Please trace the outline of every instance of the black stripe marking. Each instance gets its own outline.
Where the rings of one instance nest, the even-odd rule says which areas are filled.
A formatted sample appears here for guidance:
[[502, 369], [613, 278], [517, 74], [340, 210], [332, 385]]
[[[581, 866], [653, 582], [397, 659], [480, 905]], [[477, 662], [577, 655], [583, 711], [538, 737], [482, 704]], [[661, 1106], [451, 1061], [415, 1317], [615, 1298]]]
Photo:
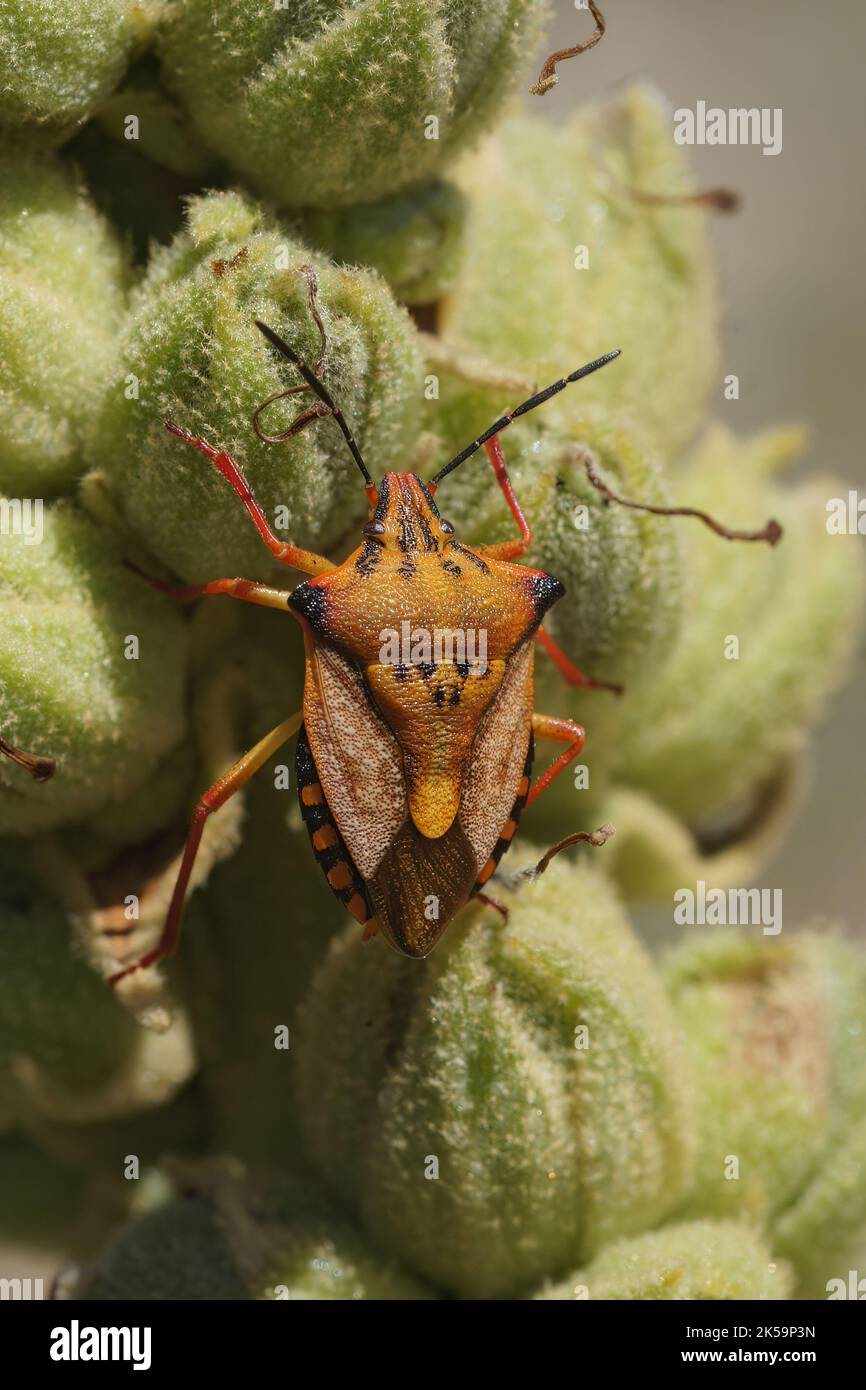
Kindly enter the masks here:
[[483, 572], [489, 574], [489, 567], [485, 561], [479, 556], [467, 549], [457, 541], [451, 541], [451, 549], [462, 555]]
[[[305, 727], [302, 723], [297, 739], [295, 760], [299, 802], [302, 816], [309, 835], [314, 855], [321, 868], [330, 890], [345, 906], [357, 893], [367, 905], [368, 921], [373, 913], [366, 887], [355, 866], [349, 851], [331, 814], [325, 795], [320, 803], [308, 807], [300, 796], [304, 787], [321, 783], [306, 733]], [[345, 888], [337, 890], [327, 881], [327, 874], [338, 862], [344, 862], [349, 869], [350, 881]], [[319, 851], [312, 843], [313, 834], [326, 826], [330, 826], [335, 832], [335, 843]]]

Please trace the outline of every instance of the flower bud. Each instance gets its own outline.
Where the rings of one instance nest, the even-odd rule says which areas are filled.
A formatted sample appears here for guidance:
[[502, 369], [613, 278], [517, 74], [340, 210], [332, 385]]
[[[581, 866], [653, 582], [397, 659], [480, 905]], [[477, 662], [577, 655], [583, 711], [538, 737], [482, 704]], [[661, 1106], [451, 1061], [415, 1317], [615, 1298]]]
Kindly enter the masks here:
[[690, 467], [676, 481], [677, 502], [702, 508], [729, 524], [760, 528], [769, 516], [779, 519], [785, 532], [778, 545], [726, 543], [693, 521], [658, 521], [659, 526], [681, 525], [692, 598], [684, 613], [679, 642], [637, 703], [626, 706], [615, 771], [624, 783], [648, 792], [670, 811], [691, 823], [721, 814], [740, 804], [747, 812], [766, 785], [784, 776], [802, 757], [809, 730], [842, 676], [856, 636], [863, 595], [863, 567], [844, 539], [827, 533], [825, 504], [834, 484], [819, 476], [783, 491], [771, 475], [796, 449], [797, 435], [776, 431], [743, 443], [718, 426], [708, 432]]
[[545, 0], [492, 0], [480, 8], [474, 0], [363, 0], [350, 6], [275, 5], [269, 0], [239, 7], [231, 0], [189, 0], [173, 14], [160, 42], [165, 81], [186, 109], [199, 137], [249, 183], [284, 207], [334, 208], [372, 202], [430, 178], [491, 123], [514, 84], [518, 64], [532, 53]]
[[[683, 152], [673, 141], [670, 114], [653, 91], [636, 86], [609, 102], [582, 109], [560, 128], [530, 117], [513, 117], [478, 154], [461, 165], [457, 182], [470, 196], [461, 269], [445, 302], [440, 306], [438, 327], [445, 347], [458, 356], [480, 356], [504, 373], [526, 372], [538, 389], [617, 346], [623, 358], [562, 393], [543, 408], [547, 416], [567, 419], [600, 406], [606, 421], [637, 430], [667, 464], [699, 427], [718, 365], [718, 310], [705, 213], [693, 206], [653, 206], [636, 201], [632, 190], [664, 195], [689, 191], [690, 181]], [[443, 438], [443, 460], [466, 442], [463, 413], [433, 408], [429, 425]], [[494, 387], [478, 426], [491, 422], [512, 402]]]
[[0, 582], [6, 597], [0, 611], [0, 732], [7, 742], [28, 753], [55, 760], [56, 768], [50, 780], [35, 781], [27, 770], [0, 756], [0, 834], [28, 835], [78, 821], [129, 801], [183, 738], [187, 639], [185, 623], [176, 604], [156, 592], [122, 563], [122, 552], [113, 535], [66, 502], [30, 514], [30, 526], [0, 537]]
[[0, 129], [7, 134], [56, 144], [67, 138], [92, 115], [120, 80], [132, 53], [147, 40], [160, 8], [159, 0], [138, 0], [134, 5], [125, 0], [52, 0], [51, 5], [37, 6], [26, 0], [7, 0], [0, 15]]
[[297, 1059], [301, 1116], [308, 1152], [334, 1192], [357, 1211], [371, 1237], [425, 1277], [462, 1297], [512, 1296], [555, 1271], [589, 1257], [609, 1240], [660, 1221], [683, 1192], [690, 1163], [690, 1121], [683, 1066], [669, 1012], [652, 968], [599, 872], [560, 859], [540, 879], [514, 891], [495, 889], [511, 910], [507, 926], [488, 908], [473, 907], [457, 919], [428, 961], [401, 958], [379, 940], [365, 948], [354, 928], [335, 944], [313, 984], [299, 1021]]
[[[116, 1120], [165, 1104], [188, 1079], [194, 1069], [194, 1052], [186, 1020], [179, 1014], [169, 1029], [159, 1034], [139, 1029], [116, 996], [83, 960], [79, 937], [63, 910], [37, 894], [32, 876], [20, 884], [31, 900], [25, 907], [6, 896], [0, 903], [0, 1083], [9, 1120], [30, 1130], [63, 1152], [62, 1129]], [[0, 870], [14, 858], [10, 841], [0, 846]]]
[[658, 1231], [611, 1243], [585, 1268], [567, 1279], [544, 1289], [538, 1297], [547, 1300], [645, 1301], [652, 1300], [747, 1301], [788, 1299], [793, 1281], [786, 1263], [774, 1260], [762, 1238], [748, 1227], [733, 1221], [697, 1221], [670, 1225]]
[[[85, 436], [97, 410], [116, 359], [116, 339], [124, 309], [127, 269], [119, 239], [93, 206], [77, 173], [52, 158], [8, 151], [0, 157], [0, 489], [14, 496], [47, 498], [69, 488], [82, 469]], [[51, 6], [37, 11], [41, 20], [53, 11]]]
[[349, 209], [309, 210], [301, 215], [299, 225], [304, 240], [328, 253], [340, 263], [367, 265], [380, 273], [403, 303], [429, 305], [447, 292], [455, 281], [462, 251], [462, 236], [467, 207], [465, 197], [455, 185], [438, 179], [383, 200]]
[[852, 1244], [866, 1232], [866, 1200], [862, 1180], [864, 1158], [863, 1113], [866, 1100], [863, 1055], [866, 955], [861, 949], [824, 933], [803, 932], [781, 941], [752, 940], [745, 933], [709, 929], [671, 954], [666, 975], [695, 1071], [700, 1143], [694, 1182], [682, 1209], [688, 1215], [734, 1215], [769, 1224], [775, 1248], [796, 1266], [805, 1285], [814, 1288], [838, 1273]]
[[[259, 318], [283, 336], [314, 369], [324, 349], [309, 303], [314, 273], [318, 282], [316, 301], [326, 340], [322, 377], [346, 417], [374, 476], [389, 468], [410, 466], [421, 395], [414, 329], [380, 280], [369, 272], [339, 270], [290, 239], [238, 193], [218, 193], [191, 201], [187, 229], [155, 256], [134, 301], [121, 346], [119, 366], [94, 437], [91, 461], [107, 473], [125, 519], [167, 566], [191, 584], [222, 576], [285, 580], [286, 570], [272, 559], [231, 487], [204, 458], [165, 429], [165, 415], [231, 453], [247, 478], [276, 534], [310, 549], [328, 548], [365, 508], [363, 484], [337, 424], [330, 418], [314, 420], [292, 439], [276, 445], [261, 441], [253, 430], [253, 413], [272, 394], [302, 383], [294, 367], [276, 354], [256, 327]], [[260, 416], [263, 433], [280, 434], [311, 404], [310, 391], [274, 403]]]
[[[176, 1183], [186, 1192], [184, 1198], [164, 1201], [131, 1223], [107, 1249], [92, 1274], [83, 1277], [78, 1295], [87, 1299], [115, 1299], [334, 1300], [413, 1300], [434, 1297], [430, 1291], [376, 1250], [343, 1218], [331, 1210], [306, 1182], [282, 1181], [276, 1191], [248, 1183], [240, 1164], [171, 1164]], [[170, 1245], [172, 1260], [165, 1260], [166, 1241]]]

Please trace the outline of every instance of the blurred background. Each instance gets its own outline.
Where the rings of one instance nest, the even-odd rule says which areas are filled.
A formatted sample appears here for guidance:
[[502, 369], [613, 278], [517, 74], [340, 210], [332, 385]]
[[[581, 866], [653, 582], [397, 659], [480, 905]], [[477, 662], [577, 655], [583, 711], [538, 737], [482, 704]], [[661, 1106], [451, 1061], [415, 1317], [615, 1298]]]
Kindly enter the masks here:
[[[559, 67], [560, 84], [543, 98], [526, 97], [527, 105], [560, 120], [577, 105], [637, 78], [652, 79], [674, 108], [706, 106], [783, 108], [783, 149], [777, 156], [764, 156], [758, 146], [693, 146], [689, 150], [699, 187], [732, 186], [744, 197], [738, 215], [713, 219], [724, 315], [724, 348], [715, 415], [743, 435], [779, 423], [803, 423], [809, 433], [800, 469], [827, 468], [866, 496], [866, 455], [864, 451], [862, 365], [866, 351], [866, 280], [863, 269], [866, 223], [863, 140], [866, 118], [862, 60], [866, 47], [866, 7], [858, 0], [838, 0], [829, 8], [802, 0], [650, 0], [601, 0], [608, 31], [596, 49]], [[815, 914], [842, 918], [862, 932], [862, 906], [866, 892], [863, 789], [866, 784], [866, 729], [863, 724], [866, 648], [860, 644], [850, 682], [835, 700], [813, 743], [811, 791], [783, 848], [762, 874], [763, 885], [783, 888], [785, 923], [794, 926]], [[537, 56], [537, 68], [551, 51], [586, 40], [595, 28], [591, 14], [568, 0], [555, 0], [556, 20]], [[731, 372], [740, 376], [740, 400], [725, 401], [722, 378]], [[839, 545], [863, 546], [858, 537], [842, 536]]]

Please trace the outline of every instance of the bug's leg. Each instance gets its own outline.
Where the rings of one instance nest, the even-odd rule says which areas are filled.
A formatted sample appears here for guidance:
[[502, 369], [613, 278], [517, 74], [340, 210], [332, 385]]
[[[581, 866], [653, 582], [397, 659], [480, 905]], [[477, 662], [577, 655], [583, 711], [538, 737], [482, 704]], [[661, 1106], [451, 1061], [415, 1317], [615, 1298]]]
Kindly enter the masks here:
[[126, 566], [157, 590], [181, 601], [186, 601], [205, 595], [225, 595], [231, 598], [285, 611], [288, 607], [289, 592], [240, 578], [215, 580], [204, 584], [191, 586], [174, 586], [147, 574], [136, 565], [127, 560]]
[[509, 910], [507, 906], [491, 896], [482, 892], [478, 892], [474, 897], [473, 901], [492, 908], [499, 913], [503, 920], [507, 922], [509, 915]]
[[53, 776], [56, 769], [56, 764], [54, 760], [40, 756], [27, 753], [15, 747], [0, 736], [0, 753], [12, 762], [26, 770], [38, 782], [45, 782]]
[[334, 565], [324, 557], [283, 542], [274, 534], [241, 470], [228, 453], [218, 450], [204, 440], [166, 418], [165, 424], [169, 431], [202, 453], [227, 480], [244, 505], [265, 544], [277, 560], [309, 574], [322, 574], [333, 569]]
[[568, 745], [565, 749], [536, 780], [527, 796], [527, 806], [532, 805], [538, 798], [578, 755], [584, 746], [585, 734], [583, 727], [571, 721], [535, 713], [532, 714], [532, 729], [535, 736]]
[[521, 556], [527, 549], [531, 541], [531, 529], [526, 519], [509, 478], [499, 436], [495, 435], [485, 442], [485, 448], [495, 475], [510, 510], [518, 526], [520, 537], [489, 546], [478, 547], [478, 552], [489, 558], [504, 560], [510, 560]]
[[[578, 754], [584, 746], [585, 732], [582, 727], [569, 721], [535, 713], [532, 717], [532, 728], [537, 737], [568, 744], [564, 751], [535, 782], [527, 799], [527, 806], [531, 805], [551, 784]], [[613, 827], [606, 824], [591, 832], [582, 831], [573, 833], [551, 847], [534, 868], [524, 871], [522, 876], [534, 878], [544, 872], [550, 862], [558, 853], [576, 843], [585, 842], [600, 848], [614, 833]]]
[[109, 983], [115, 985], [132, 973], [175, 953], [180, 933], [182, 912], [192, 870], [207, 817], [217, 810], [255, 774], [281, 745], [296, 733], [302, 722], [302, 711], [298, 711], [270, 732], [245, 754], [204, 793], [195, 809], [162, 934], [156, 947], [136, 961], [110, 978]]
[[619, 695], [623, 693], [623, 686], [588, 676], [575, 666], [557, 644], [543, 628], [539, 628], [536, 637], [538, 644], [546, 651], [560, 672], [570, 685], [584, 688], [603, 689]]

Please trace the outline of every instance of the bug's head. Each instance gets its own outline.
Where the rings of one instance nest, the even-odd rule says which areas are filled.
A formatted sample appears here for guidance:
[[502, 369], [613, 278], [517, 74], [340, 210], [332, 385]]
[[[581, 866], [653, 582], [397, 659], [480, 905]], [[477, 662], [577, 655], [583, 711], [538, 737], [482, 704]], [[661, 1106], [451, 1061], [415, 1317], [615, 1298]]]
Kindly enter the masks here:
[[431, 489], [415, 474], [408, 472], [390, 472], [385, 474], [377, 488], [373, 489], [369, 518], [363, 529], [364, 538], [378, 543], [385, 549], [404, 554], [420, 551], [434, 552], [446, 545], [454, 533], [453, 525], [441, 517], [433, 499]]

